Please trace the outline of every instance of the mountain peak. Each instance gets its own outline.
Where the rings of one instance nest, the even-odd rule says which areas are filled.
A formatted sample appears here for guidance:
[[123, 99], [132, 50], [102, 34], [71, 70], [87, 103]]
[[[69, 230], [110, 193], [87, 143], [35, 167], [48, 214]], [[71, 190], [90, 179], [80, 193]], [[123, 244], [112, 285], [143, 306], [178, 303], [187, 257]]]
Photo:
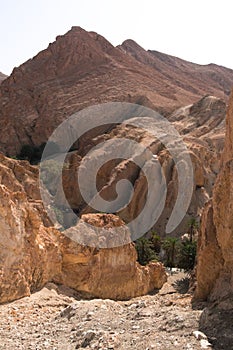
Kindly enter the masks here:
[[145, 51], [144, 48], [141, 47], [138, 43], [131, 39], [126, 39], [128, 40], [125, 40], [122, 44], [118, 46], [121, 49], [123, 49], [123, 51], [130, 52], [141, 51]]
[[38, 83], [48, 80], [72, 74], [72, 72], [83, 74], [83, 72], [87, 71], [98, 64], [105, 63], [108, 59], [108, 53], [113, 50], [116, 50], [106, 39], [96, 33], [87, 31], [78, 26], [73, 26], [66, 34], [57, 36], [55, 41], [49, 44], [47, 48], [40, 52], [34, 57], [13, 70], [13, 80], [21, 79], [24, 76], [30, 76], [30, 80], [34, 80]]
[[[0, 145], [0, 150], [6, 151], [10, 154], [16, 154], [24, 144], [39, 145], [45, 141], [52, 130], [70, 115], [90, 105], [112, 101], [125, 101], [150, 106], [167, 115], [179, 107], [192, 103], [208, 93], [226, 99], [233, 81], [233, 72], [225, 68], [208, 66], [199, 66], [174, 57], [153, 51], [149, 52], [145, 50], [133, 40], [128, 39], [120, 46], [116, 48], [98, 33], [86, 31], [80, 27], [74, 26], [64, 35], [60, 36], [43, 51], [14, 70], [9, 78], [5, 79], [0, 87], [0, 128], [1, 132]], [[213, 99], [205, 99], [205, 105], [213, 104]]]

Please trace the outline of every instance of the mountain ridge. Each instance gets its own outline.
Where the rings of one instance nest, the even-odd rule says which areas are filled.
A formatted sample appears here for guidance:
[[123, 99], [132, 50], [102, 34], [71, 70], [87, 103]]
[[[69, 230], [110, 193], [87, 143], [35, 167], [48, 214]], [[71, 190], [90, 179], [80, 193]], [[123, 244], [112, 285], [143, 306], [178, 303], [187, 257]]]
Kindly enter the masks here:
[[39, 145], [47, 140], [53, 130], [64, 120], [72, 114], [88, 106], [105, 102], [120, 101], [142, 104], [166, 115], [183, 106], [194, 103], [207, 94], [222, 98], [226, 101], [230, 87], [233, 83], [233, 71], [220, 67], [208, 68], [199, 65], [198, 72], [195, 72], [196, 65], [167, 55], [148, 52], [131, 40], [125, 41], [122, 45], [115, 47], [102, 36], [94, 32], [88, 32], [79, 27], [73, 27], [64, 35], [57, 36], [56, 41], [14, 70], [10, 76], [1, 83], [0, 90], [0, 151], [10, 155], [16, 155], [24, 144]]

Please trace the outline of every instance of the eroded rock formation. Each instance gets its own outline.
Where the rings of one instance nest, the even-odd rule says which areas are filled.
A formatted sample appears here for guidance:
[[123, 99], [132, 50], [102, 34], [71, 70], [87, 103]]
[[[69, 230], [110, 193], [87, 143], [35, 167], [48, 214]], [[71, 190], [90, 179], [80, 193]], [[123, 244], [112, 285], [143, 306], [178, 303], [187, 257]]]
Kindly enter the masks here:
[[[160, 288], [167, 279], [164, 267], [159, 263], [152, 263], [144, 267], [137, 263], [137, 254], [133, 243], [110, 249], [99, 249], [83, 246], [61, 233], [53, 227], [43, 208], [40, 196], [38, 182], [38, 167], [30, 166], [27, 161], [19, 161], [7, 158], [1, 154], [0, 159], [0, 249], [0, 303], [14, 300], [27, 295], [43, 286], [47, 281], [55, 281], [96, 297], [119, 299], [124, 299], [148, 293], [156, 288]], [[83, 217], [83, 220], [94, 226], [102, 226], [106, 223], [109, 228], [116, 226], [120, 227], [123, 223], [119, 218], [113, 215], [95, 214], [90, 214]], [[83, 226], [78, 226], [81, 231]]]
[[[161, 263], [150, 263], [146, 266], [141, 266], [137, 261], [137, 254], [133, 243], [126, 244], [122, 246], [112, 248], [102, 249], [87, 247], [82, 246], [66, 236], [63, 236], [61, 247], [63, 259], [61, 275], [60, 273], [54, 280], [65, 285], [94, 296], [102, 298], [125, 299], [146, 294], [150, 291], [161, 288], [167, 279], [165, 270]], [[109, 235], [112, 227], [120, 227], [124, 224], [121, 219], [111, 214], [88, 214], [82, 216], [83, 221], [95, 227], [109, 227]], [[81, 224], [79, 229], [84, 233], [85, 229]], [[122, 226], [122, 236], [125, 230]]]
[[233, 290], [233, 220], [232, 211], [233, 201], [232, 197], [233, 191], [233, 151], [232, 147], [233, 133], [233, 95], [231, 95], [226, 121], [226, 135], [224, 151], [223, 153], [221, 170], [213, 190], [213, 201], [206, 206], [203, 216], [199, 244], [197, 270], [197, 281], [196, 298], [218, 300], [228, 299], [232, 296]]
[[[12, 75], [0, 84], [0, 150], [10, 155], [16, 155], [24, 145], [38, 146], [45, 142], [57, 126], [73, 113], [91, 105], [111, 101], [126, 101], [146, 106], [164, 113], [182, 135], [189, 149], [194, 169], [193, 198], [184, 221], [174, 234], [185, 233], [188, 218], [199, 215], [204, 205], [212, 194], [212, 188], [220, 166], [220, 153], [223, 148], [225, 101], [233, 81], [233, 71], [213, 65], [201, 66], [153, 51], [148, 52], [132, 41], [127, 41], [117, 48], [113, 46], [98, 34], [74, 26], [66, 35], [60, 36], [45, 50], [13, 71]], [[1, 156], [1, 231], [1, 246], [0, 257], [2, 278], [1, 301], [8, 301], [26, 295], [52, 280], [62, 283], [95, 296], [121, 298], [139, 295], [161, 286], [166, 278], [163, 267], [157, 263], [143, 268], [136, 263], [136, 253], [132, 244], [106, 250], [83, 247], [58, 231], [53, 227], [42, 206], [38, 183], [38, 170], [24, 162], [18, 162]], [[232, 287], [231, 250], [231, 214], [232, 142], [232, 107], [229, 107], [227, 123], [227, 139], [223, 161], [224, 166], [219, 177], [213, 196], [213, 206], [208, 204], [204, 216], [199, 245], [198, 279], [197, 296], [205, 298], [211, 294], [218, 296], [218, 283], [226, 283], [225, 291], [229, 294]], [[95, 145], [103, 141], [126, 136], [142, 144], [146, 144], [157, 158], [164, 172], [168, 187], [168, 194], [164, 211], [155, 227], [158, 232], [163, 235], [177, 195], [177, 174], [172, 157], [162, 144], [141, 130], [118, 125], [92, 131], [76, 143], [68, 155], [68, 164], [63, 173], [63, 186], [71, 208], [82, 214], [86, 221], [101, 223], [104, 217], [93, 213], [88, 204], [84, 202], [77, 186], [77, 170], [84, 155]], [[120, 179], [126, 178], [132, 182], [135, 193], [130, 205], [117, 213], [123, 221], [128, 222], [138, 215], [145, 204], [146, 190], [145, 176], [131, 160], [117, 160], [108, 163], [101, 168], [98, 175], [97, 186], [103, 197], [112, 200], [116, 194], [115, 185]], [[64, 200], [55, 181], [49, 191], [56, 205], [62, 206]], [[111, 227], [122, 222], [119, 218], [108, 216]], [[142, 155], [135, 154], [143, 164], [147, 163]], [[207, 264], [204, 251], [212, 263], [213, 269]], [[213, 94], [218, 97], [209, 96], [205, 94]], [[65, 228], [70, 226], [64, 221]]]
[[[178, 192], [177, 169], [171, 154], [162, 143], [151, 134], [139, 128], [135, 128], [128, 125], [118, 125], [106, 130], [90, 133], [80, 140], [76, 150], [68, 153], [66, 166], [63, 171], [63, 181], [61, 185], [55, 176], [51, 182], [49, 190], [54, 199], [55, 205], [61, 208], [66, 206], [67, 198], [71, 208], [80, 213], [92, 213], [96, 211], [86, 203], [81, 194], [79, 189], [78, 170], [87, 153], [102, 142], [101, 147], [88, 155], [89, 163], [96, 166], [104, 156], [111, 155], [115, 148], [115, 142], [125, 137], [144, 147], [148, 147], [157, 158], [165, 176], [168, 190], [164, 211], [153, 227], [161, 236], [165, 235], [165, 228], [174, 207]], [[189, 150], [194, 172], [193, 191], [193, 196], [188, 211], [180, 225], [172, 233], [180, 236], [186, 232], [190, 218], [198, 218], [201, 214], [202, 208], [212, 195], [212, 188], [220, 167], [220, 154], [224, 146], [225, 114], [225, 105], [222, 100], [211, 96], [206, 96], [196, 103], [177, 110], [168, 118], [182, 136]], [[134, 194], [126, 208], [117, 212], [124, 222], [129, 223], [142, 212], [147, 196], [147, 183], [145, 175], [142, 170], [143, 166], [149, 169], [150, 163], [140, 149], [135, 146], [129, 160], [124, 158], [127, 151], [122, 143], [117, 145], [118, 153], [122, 158], [106, 162], [98, 171], [96, 185], [101, 195], [105, 200], [112, 201], [117, 197], [116, 184], [123, 179], [127, 179], [133, 184]], [[86, 173], [83, 184], [83, 188], [89, 188], [93, 179]], [[159, 187], [154, 183], [153, 193], [159, 192]], [[69, 227], [69, 223], [66, 218], [64, 226]], [[135, 164], [135, 160], [140, 163], [140, 167]], [[151, 216], [154, 210], [151, 205]], [[65, 192], [61, 191], [61, 186]]]
[[29, 165], [28, 162], [19, 162], [5, 158], [1, 153], [0, 160], [0, 177], [1, 181], [0, 190], [0, 276], [0, 302], [7, 302], [30, 294], [30, 292], [40, 288], [57, 273], [59, 272], [61, 265], [61, 256], [58, 241], [59, 232], [51, 227], [47, 227], [49, 223], [39, 199], [39, 190], [37, 182], [38, 169]]

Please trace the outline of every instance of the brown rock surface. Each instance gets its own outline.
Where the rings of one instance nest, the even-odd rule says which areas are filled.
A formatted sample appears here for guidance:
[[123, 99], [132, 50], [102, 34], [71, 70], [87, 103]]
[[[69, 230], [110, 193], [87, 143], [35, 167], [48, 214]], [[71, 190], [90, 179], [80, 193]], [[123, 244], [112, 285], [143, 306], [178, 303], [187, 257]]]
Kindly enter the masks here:
[[[152, 290], [161, 288], [167, 279], [165, 270], [161, 263], [150, 263], [146, 266], [139, 265], [137, 261], [137, 254], [133, 243], [113, 248], [100, 249], [82, 246], [64, 235], [61, 246], [63, 261], [61, 274], [54, 279], [57, 282], [86, 293], [96, 297], [118, 299], [125, 299], [146, 294]], [[122, 220], [111, 214], [88, 214], [82, 216], [83, 221], [96, 227], [104, 227], [110, 229], [113, 227], [121, 227], [123, 224]], [[84, 229], [82, 224], [76, 229], [80, 230]], [[70, 233], [65, 231], [68, 237]]]
[[0, 190], [0, 271], [1, 278], [0, 287], [0, 302], [7, 302], [27, 295], [41, 287], [59, 271], [61, 263], [61, 256], [58, 241], [58, 231], [50, 227], [44, 227], [41, 216], [46, 222], [46, 215], [38, 198], [38, 187], [36, 187], [37, 170], [26, 162], [18, 162], [14, 160], [10, 160], [1, 155], [0, 164], [0, 177], [1, 181]]
[[[99, 249], [82, 246], [61, 233], [53, 227], [44, 210], [40, 198], [38, 183], [38, 169], [25, 161], [19, 161], [7, 158], [1, 154], [0, 159], [0, 249], [0, 303], [14, 300], [27, 295], [44, 286], [45, 283], [52, 280], [86, 293], [98, 297], [118, 299], [123, 299], [148, 293], [156, 288], [161, 288], [167, 277], [163, 266], [159, 263], [152, 263], [144, 267], [137, 263], [137, 254], [133, 243], [111, 249]], [[96, 214], [91, 214], [83, 217], [83, 220], [94, 226], [100, 227], [106, 225], [106, 229], [110, 229], [115, 226], [120, 227], [124, 223], [117, 217], [112, 215]], [[81, 224], [81, 234], [85, 233]]]
[[[186, 217], [174, 233], [179, 234], [186, 232], [189, 217], [199, 216], [204, 204], [212, 194], [212, 189], [220, 164], [220, 153], [223, 147], [225, 102], [230, 87], [233, 82], [233, 74], [231, 70], [213, 65], [203, 66], [190, 63], [171, 56], [152, 51], [147, 52], [133, 41], [128, 40], [118, 47], [114, 47], [98, 34], [86, 31], [78, 27], [73, 27], [66, 35], [60, 36], [45, 50], [13, 71], [12, 75], [4, 81], [0, 89], [0, 149], [9, 154], [16, 154], [24, 144], [39, 145], [47, 140], [54, 128], [73, 113], [87, 106], [108, 101], [127, 101], [140, 104], [163, 111], [184, 138], [191, 152], [195, 175], [194, 192], [192, 201]], [[65, 169], [63, 185], [71, 206], [75, 211], [91, 212], [77, 189], [77, 168], [83, 156], [97, 143], [116, 137], [129, 137], [138, 142], [146, 138], [139, 132], [119, 127], [114, 128], [108, 127], [92, 131], [77, 142], [78, 154], [69, 155], [71, 164], [70, 169]], [[134, 199], [128, 209], [120, 213], [123, 220], [127, 222], [138, 215], [145, 202], [145, 177], [132, 162], [116, 162], [107, 165], [100, 170], [98, 187], [104, 198], [111, 199], [115, 194], [115, 186], [119, 179], [126, 177], [133, 183], [135, 191]], [[159, 155], [159, 160], [166, 175], [169, 191], [165, 210], [155, 228], [160, 234], [164, 234], [167, 219], [172, 211], [177, 193], [177, 177], [171, 156], [152, 140], [149, 144], [154, 153]], [[51, 192], [55, 192], [55, 203], [61, 205], [65, 201], [54, 187]], [[209, 96], [198, 99], [208, 93], [224, 98]]]
[[[198, 261], [197, 268], [197, 283], [196, 298], [210, 298], [213, 300], [229, 299], [233, 292], [233, 260], [232, 256], [233, 248], [233, 236], [232, 207], [233, 203], [232, 198], [233, 189], [232, 185], [233, 181], [233, 160], [232, 141], [233, 119], [233, 95], [231, 95], [229, 107], [226, 122], [227, 128], [224, 151], [223, 153], [221, 170], [214, 187], [212, 205], [208, 206], [203, 217], [202, 228], [202, 235], [200, 236]], [[227, 307], [232, 307], [231, 301]], [[205, 281], [209, 282], [205, 285]]]
[[14, 69], [10, 77], [1, 84], [0, 91], [0, 150], [11, 155], [16, 154], [24, 144], [39, 145], [47, 140], [53, 130], [65, 119], [73, 113], [88, 106], [109, 101], [125, 101], [137, 103], [168, 112], [177, 108], [194, 102], [204, 95], [211, 94], [226, 99], [233, 81], [233, 72], [229, 69], [213, 65], [201, 66], [180, 60], [176, 58], [155, 52], [147, 52], [135, 43], [126, 41], [122, 46], [116, 48], [98, 34], [86, 31], [78, 27], [73, 27], [66, 35], [60, 36], [45, 50], [19, 67]]
[[[189, 150], [194, 172], [193, 196], [187, 214], [182, 222], [172, 234], [180, 235], [187, 232], [189, 217], [199, 217], [204, 205], [212, 194], [212, 187], [220, 168], [220, 154], [224, 146], [225, 110], [225, 105], [222, 100], [211, 96], [206, 96], [194, 104], [173, 112], [168, 118], [183, 136]], [[166, 178], [168, 191], [165, 208], [154, 228], [160, 235], [164, 235], [166, 224], [174, 207], [178, 191], [177, 171], [171, 155], [161, 142], [144, 130], [127, 125], [119, 125], [108, 130], [99, 130], [99, 134], [94, 133], [80, 142], [77, 151], [70, 152], [67, 157], [67, 164], [63, 172], [63, 194], [61, 190], [61, 184], [54, 183], [50, 193], [54, 196], [54, 203], [60, 207], [64, 206], [67, 198], [72, 209], [77, 212], [88, 213], [95, 211], [84, 200], [80, 192], [78, 184], [78, 171], [80, 163], [87, 152], [100, 142], [108, 141], [90, 155], [93, 164], [99, 164], [100, 160], [103, 155], [111, 154], [115, 147], [115, 141], [125, 137], [135, 141], [139, 144], [147, 147], [157, 156]], [[128, 160], [124, 159], [125, 150], [123, 143], [118, 145], [118, 153], [124, 158], [108, 162], [99, 169], [96, 185], [102, 197], [106, 200], [113, 201], [116, 197], [116, 185], [120, 179], [127, 179], [133, 184], [134, 194], [130, 202], [124, 210], [117, 211], [119, 216], [127, 223], [140, 214], [146, 202], [147, 184], [143, 171], [134, 163], [135, 158], [142, 166], [149, 167], [151, 163], [145, 159], [145, 154], [135, 147], [132, 157]], [[93, 179], [85, 176], [83, 187], [88, 189]], [[159, 191], [155, 183], [154, 192]], [[151, 215], [155, 209], [151, 206]]]

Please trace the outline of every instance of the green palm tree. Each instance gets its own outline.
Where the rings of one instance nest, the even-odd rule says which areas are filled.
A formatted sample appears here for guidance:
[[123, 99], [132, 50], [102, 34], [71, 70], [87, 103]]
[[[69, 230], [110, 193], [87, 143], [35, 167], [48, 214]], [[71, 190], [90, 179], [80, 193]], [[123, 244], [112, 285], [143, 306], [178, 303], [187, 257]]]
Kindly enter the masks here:
[[175, 266], [175, 259], [176, 251], [176, 247], [178, 240], [177, 238], [171, 237], [167, 237], [163, 242], [162, 246], [166, 253], [167, 258], [166, 265], [166, 266], [171, 267], [171, 268]]
[[193, 242], [193, 238], [195, 233], [199, 226], [199, 225], [196, 219], [195, 218], [191, 218], [188, 223], [188, 230], [189, 238], [190, 242]]

